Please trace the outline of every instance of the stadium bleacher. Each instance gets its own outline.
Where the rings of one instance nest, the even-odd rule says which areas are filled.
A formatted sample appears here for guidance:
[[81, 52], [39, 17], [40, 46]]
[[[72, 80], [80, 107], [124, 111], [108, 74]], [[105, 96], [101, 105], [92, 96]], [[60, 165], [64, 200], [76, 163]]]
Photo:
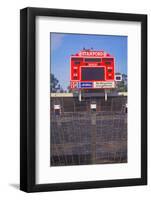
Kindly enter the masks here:
[[[51, 99], [51, 110], [50, 114], [51, 118], [51, 141], [50, 156], [51, 154], [50, 165], [53, 166], [77, 165], [90, 164], [117, 163], [127, 162], [127, 113], [124, 112], [123, 107], [127, 102], [127, 97], [111, 97], [106, 101], [102, 98], [85, 98], [80, 103], [77, 98], [69, 97], [55, 97]], [[61, 107], [61, 111], [60, 115], [56, 115], [54, 111], [54, 104], [59, 104]], [[95, 102], [97, 106], [96, 112], [91, 111], [90, 106], [91, 102]]]

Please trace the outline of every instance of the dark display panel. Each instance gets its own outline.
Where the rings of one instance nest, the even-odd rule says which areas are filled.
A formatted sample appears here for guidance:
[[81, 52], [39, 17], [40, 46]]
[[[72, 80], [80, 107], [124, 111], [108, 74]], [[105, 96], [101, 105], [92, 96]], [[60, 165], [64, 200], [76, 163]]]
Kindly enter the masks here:
[[104, 79], [105, 74], [104, 72], [104, 68], [102, 67], [82, 67], [81, 72], [81, 80], [84, 81], [92, 81], [94, 80], [99, 81], [103, 81]]
[[101, 59], [99, 58], [85, 58], [85, 62], [101, 62]]

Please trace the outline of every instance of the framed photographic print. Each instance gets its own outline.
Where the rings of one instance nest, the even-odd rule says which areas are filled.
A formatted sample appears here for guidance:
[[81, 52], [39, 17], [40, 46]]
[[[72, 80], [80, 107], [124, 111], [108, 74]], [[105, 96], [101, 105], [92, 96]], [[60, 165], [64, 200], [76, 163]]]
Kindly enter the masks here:
[[20, 189], [27, 192], [33, 192], [78, 189], [82, 189], [139, 185], [147, 185], [147, 16], [142, 14], [133, 14], [70, 10], [39, 8], [26, 8], [21, 10], [20, 15], [20, 128]]

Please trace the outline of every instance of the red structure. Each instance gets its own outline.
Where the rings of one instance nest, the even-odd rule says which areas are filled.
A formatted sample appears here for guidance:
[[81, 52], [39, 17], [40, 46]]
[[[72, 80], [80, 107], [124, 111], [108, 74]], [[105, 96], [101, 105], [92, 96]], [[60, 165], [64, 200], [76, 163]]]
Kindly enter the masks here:
[[83, 50], [76, 54], [71, 56], [70, 61], [70, 85], [71, 89], [105, 89], [114, 88], [115, 86], [115, 71], [114, 67], [115, 63], [115, 58], [109, 54], [103, 51], [97, 51], [91, 50], [87, 49], [89, 50]]

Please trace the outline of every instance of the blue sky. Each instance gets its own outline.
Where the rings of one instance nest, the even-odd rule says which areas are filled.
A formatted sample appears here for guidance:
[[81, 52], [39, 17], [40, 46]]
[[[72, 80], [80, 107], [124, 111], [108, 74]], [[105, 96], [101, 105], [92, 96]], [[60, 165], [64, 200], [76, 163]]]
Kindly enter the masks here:
[[55, 76], [59, 81], [64, 90], [65, 89], [69, 86], [70, 76], [70, 58], [71, 54], [75, 54], [77, 53], [84, 48], [88, 49], [92, 48], [95, 50], [103, 50], [108, 53], [114, 56], [115, 58], [115, 68], [116, 72], [119, 72], [127, 74], [127, 36], [123, 36], [101, 35], [97, 35], [77, 34], [55, 33], [50, 33], [50, 70]]

